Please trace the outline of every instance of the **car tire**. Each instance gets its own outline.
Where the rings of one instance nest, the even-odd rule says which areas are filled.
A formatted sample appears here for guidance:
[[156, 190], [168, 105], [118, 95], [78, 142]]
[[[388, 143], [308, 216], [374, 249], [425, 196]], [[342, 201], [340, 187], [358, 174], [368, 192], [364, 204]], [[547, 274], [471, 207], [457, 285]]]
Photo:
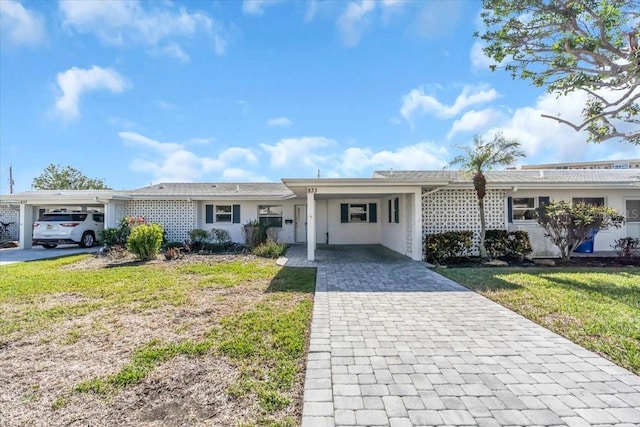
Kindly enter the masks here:
[[42, 247], [46, 249], [52, 249], [58, 246], [56, 245], [58, 244], [42, 244]]
[[79, 245], [82, 248], [87, 248], [92, 247], [95, 243], [95, 237], [93, 233], [93, 232], [88, 231], [83, 234], [80, 242]]

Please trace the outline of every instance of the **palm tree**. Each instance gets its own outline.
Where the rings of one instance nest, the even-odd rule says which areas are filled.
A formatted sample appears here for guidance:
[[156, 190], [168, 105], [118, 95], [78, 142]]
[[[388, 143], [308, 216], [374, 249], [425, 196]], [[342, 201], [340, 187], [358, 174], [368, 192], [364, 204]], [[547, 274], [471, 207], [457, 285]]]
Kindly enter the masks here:
[[456, 157], [450, 162], [450, 166], [460, 165], [461, 170], [473, 175], [473, 182], [475, 190], [477, 194], [481, 228], [479, 249], [481, 258], [487, 258], [487, 252], [484, 245], [485, 241], [486, 226], [484, 204], [484, 198], [486, 194], [486, 188], [487, 182], [484, 172], [488, 171], [497, 166], [506, 166], [515, 162], [517, 158], [525, 157], [525, 153], [520, 148], [520, 143], [516, 140], [506, 138], [500, 133], [496, 133], [492, 141], [484, 142], [482, 135], [474, 135], [472, 146], [456, 146], [465, 153]]

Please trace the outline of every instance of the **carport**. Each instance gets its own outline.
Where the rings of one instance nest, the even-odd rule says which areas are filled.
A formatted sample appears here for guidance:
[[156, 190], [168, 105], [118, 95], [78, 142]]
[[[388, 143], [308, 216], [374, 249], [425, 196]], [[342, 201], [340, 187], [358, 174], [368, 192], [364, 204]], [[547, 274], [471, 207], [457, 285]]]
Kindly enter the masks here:
[[112, 190], [41, 190], [36, 192], [31, 191], [6, 195], [0, 195], [0, 204], [8, 206], [19, 207], [19, 249], [28, 249], [32, 247], [33, 225], [42, 210], [62, 209], [73, 210], [84, 210], [97, 209], [105, 212], [105, 227], [115, 227], [119, 218], [124, 216], [126, 203], [131, 197]]
[[[359, 179], [340, 178], [332, 179], [282, 179], [283, 183], [293, 191], [299, 199], [306, 200], [306, 204], [302, 205], [306, 213], [299, 215], [296, 208], [296, 229], [306, 229], [303, 240], [296, 237], [296, 243], [306, 243], [308, 261], [315, 261], [315, 252], [318, 244], [340, 245], [382, 245], [396, 252], [416, 260], [422, 260], [422, 203], [423, 181], [406, 179], [382, 178], [373, 178]], [[448, 184], [446, 183], [429, 183], [436, 186]]]

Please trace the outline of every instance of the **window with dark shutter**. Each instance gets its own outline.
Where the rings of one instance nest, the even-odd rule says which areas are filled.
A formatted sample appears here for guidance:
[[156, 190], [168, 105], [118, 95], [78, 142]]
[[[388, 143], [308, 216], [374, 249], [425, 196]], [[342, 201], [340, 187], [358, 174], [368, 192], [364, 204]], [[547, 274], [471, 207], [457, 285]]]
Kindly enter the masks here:
[[399, 199], [397, 196], [394, 200], [394, 221], [395, 223], [399, 223]]
[[345, 203], [342, 203], [341, 206], [341, 223], [348, 223], [349, 221], [349, 205]]
[[205, 223], [208, 224], [212, 224], [214, 221], [214, 206], [208, 203], [205, 207]]
[[377, 221], [377, 204], [375, 203], [369, 203], [369, 222], [372, 223], [376, 223]]
[[234, 204], [233, 207], [233, 215], [232, 213], [233, 221], [231, 222], [235, 223], [239, 223], [241, 222], [240, 205], [238, 204]]

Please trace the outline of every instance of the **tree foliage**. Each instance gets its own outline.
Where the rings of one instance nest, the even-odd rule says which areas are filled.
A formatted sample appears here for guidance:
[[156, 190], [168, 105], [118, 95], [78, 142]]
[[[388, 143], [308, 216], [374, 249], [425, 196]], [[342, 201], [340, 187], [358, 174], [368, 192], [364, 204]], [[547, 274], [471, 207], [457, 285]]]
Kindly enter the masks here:
[[62, 167], [58, 165], [51, 164], [45, 168], [42, 174], [34, 179], [32, 185], [35, 190], [87, 190], [89, 189], [104, 190], [112, 189], [105, 184], [103, 179], [89, 178], [80, 171], [70, 166]]
[[583, 203], [572, 204], [562, 201], [550, 203], [541, 208], [538, 222], [545, 230], [548, 236], [559, 249], [563, 258], [568, 260], [578, 246], [591, 238], [592, 231], [610, 227], [620, 228], [624, 221], [624, 216], [620, 214], [614, 209], [608, 207], [591, 205]]
[[451, 166], [459, 165], [465, 172], [472, 174], [474, 187], [477, 193], [481, 227], [479, 252], [482, 258], [487, 258], [487, 252], [484, 245], [485, 241], [486, 227], [484, 204], [484, 198], [486, 194], [486, 188], [487, 182], [484, 172], [491, 170], [498, 166], [507, 166], [513, 163], [519, 158], [524, 157], [525, 153], [520, 148], [520, 143], [516, 140], [505, 138], [501, 133], [497, 133], [492, 140], [486, 143], [480, 135], [474, 136], [472, 146], [465, 146], [459, 147], [464, 153], [454, 158], [450, 163]]
[[542, 115], [580, 130], [587, 130], [590, 141], [599, 142], [612, 138], [620, 138], [635, 144], [640, 144], [640, 51], [637, 46], [640, 35], [640, 0], [483, 0], [484, 8], [481, 15], [487, 30], [475, 34], [487, 43], [484, 53], [498, 64], [490, 66], [493, 70], [503, 68], [516, 78], [532, 81], [534, 85], [547, 88], [548, 92], [563, 95], [580, 90], [588, 92], [588, 100], [582, 110], [579, 122], [569, 120], [565, 117]]

